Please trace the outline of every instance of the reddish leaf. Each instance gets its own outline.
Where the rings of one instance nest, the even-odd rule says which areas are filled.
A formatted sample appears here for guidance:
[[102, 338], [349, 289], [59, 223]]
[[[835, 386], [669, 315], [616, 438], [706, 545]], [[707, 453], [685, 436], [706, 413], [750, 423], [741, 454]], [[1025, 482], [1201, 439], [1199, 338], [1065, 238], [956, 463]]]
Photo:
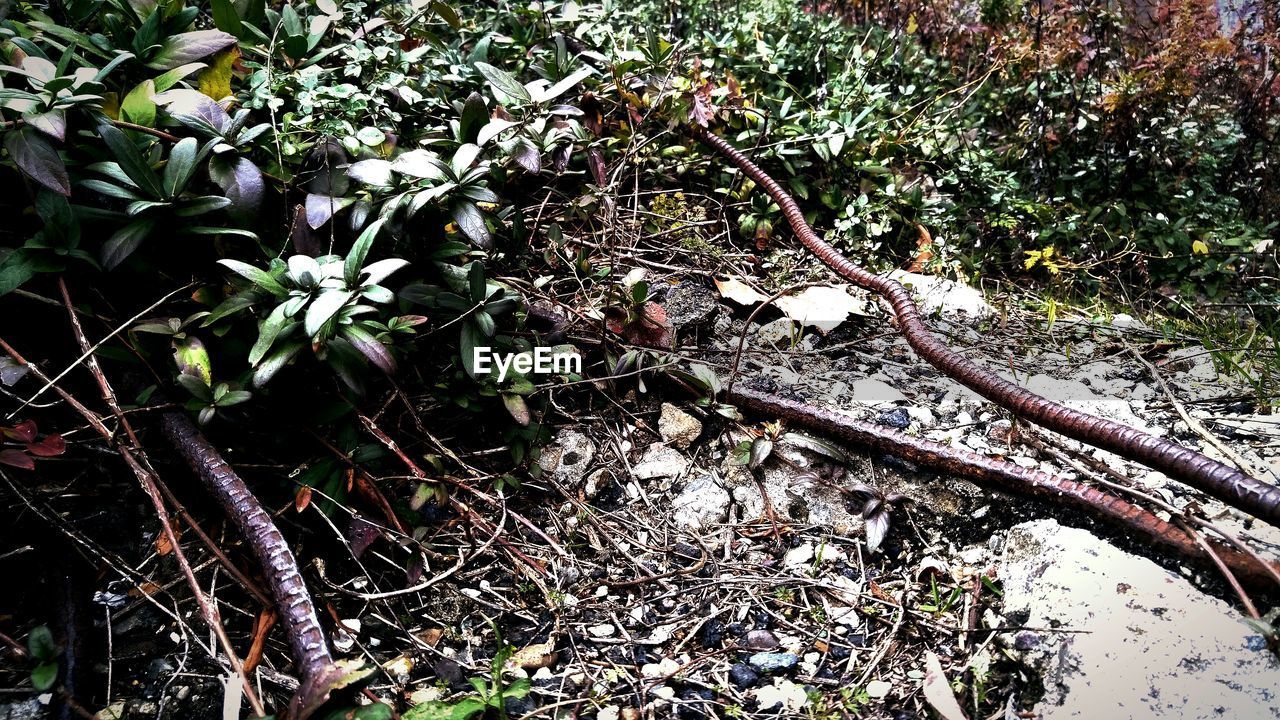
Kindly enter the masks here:
[[66, 443], [60, 434], [52, 434], [47, 436], [36, 442], [31, 442], [27, 444], [26, 449], [32, 455], [40, 457], [53, 457], [58, 456], [64, 453], [66, 449]]
[[30, 470], [34, 470], [34, 463], [33, 459], [21, 450], [11, 449], [0, 450], [0, 464]]
[[351, 522], [348, 529], [348, 539], [351, 545], [353, 555], [358, 559], [381, 535], [380, 530], [374, 525], [356, 516]]
[[606, 328], [620, 335], [627, 341], [633, 344], [656, 348], [669, 349], [674, 346], [674, 329], [661, 305], [653, 302], [646, 302], [640, 312], [628, 323], [626, 313], [620, 308], [609, 308], [606, 312]]
[[34, 440], [37, 434], [37, 426], [34, 421], [28, 420], [7, 428], [2, 429], [5, 436], [11, 439], [21, 442], [30, 442]]
[[603, 186], [607, 185], [606, 174], [606, 167], [600, 150], [596, 148], [589, 148], [586, 152], [589, 170], [596, 185]]
[[312, 494], [312, 488], [309, 486], [302, 486], [297, 492], [295, 496], [295, 508], [297, 512], [302, 512], [309, 506]]
[[708, 127], [715, 114], [715, 109], [712, 103], [711, 96], [712, 87], [710, 82], [704, 84], [694, 92], [689, 114], [689, 119], [702, 127]]

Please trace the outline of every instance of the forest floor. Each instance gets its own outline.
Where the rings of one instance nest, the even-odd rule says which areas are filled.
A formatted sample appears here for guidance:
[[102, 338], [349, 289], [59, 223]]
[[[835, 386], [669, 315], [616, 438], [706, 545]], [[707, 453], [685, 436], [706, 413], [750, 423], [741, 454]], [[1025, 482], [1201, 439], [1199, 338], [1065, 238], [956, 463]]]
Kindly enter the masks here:
[[[501, 646], [513, 650], [505, 682], [528, 675], [533, 691], [506, 704], [513, 717], [682, 718], [717, 717], [1153, 717], [1275, 717], [1276, 660], [1220, 575], [1049, 503], [1020, 498], [790, 430], [777, 435], [773, 451], [754, 470], [743, 463], [743, 448], [770, 418], [730, 420], [671, 383], [638, 384], [631, 375], [555, 397], [554, 434], [539, 460], [546, 472], [485, 513], [502, 533], [489, 533], [445, 512], [427, 566], [407, 579], [396, 533], [373, 517], [308, 521], [303, 570], [326, 612], [338, 655], [361, 656], [383, 668], [368, 695], [413, 704], [467, 693]], [[1270, 558], [1280, 557], [1280, 533], [1140, 466], [1023, 425], [918, 360], [874, 302], [843, 286], [823, 286], [784, 309], [823, 328], [799, 324], [774, 307], [751, 316], [742, 288], [697, 274], [657, 272], [647, 273], [678, 341], [676, 357], [708, 365], [723, 379], [754, 382], [881, 425], [1067, 476], [1102, 479], [1090, 459], [1120, 472], [1138, 489], [1180, 509], [1194, 502], [1207, 518]], [[1221, 374], [1197, 338], [1157, 331], [1126, 315], [1088, 318], [1064, 312], [1051, 325], [1004, 297], [929, 278], [908, 276], [937, 331], [971, 357], [1042, 394], [1221, 457], [1220, 443], [1261, 474], [1280, 474], [1280, 420], [1259, 412], [1258, 388], [1238, 375]], [[191, 605], [108, 585], [98, 589], [95, 628], [110, 623], [113, 697], [107, 718], [222, 718], [223, 674]], [[253, 641], [253, 602], [217, 575], [210, 589], [241, 648]], [[287, 653], [276, 634], [257, 633], [266, 641], [254, 677], [267, 696], [289, 693]], [[175, 566], [151, 553], [135, 569], [162, 589], [181, 586]], [[89, 542], [134, 522], [127, 513], [71, 528]], [[32, 509], [58, 510], [75, 492], [41, 486], [25, 497]], [[874, 513], [857, 485], [910, 499]], [[149, 522], [120, 541], [153, 550]], [[38, 700], [11, 705], [8, 718], [40, 717]], [[867, 517], [884, 540], [869, 550]], [[277, 514], [290, 527], [297, 515], [290, 504]], [[191, 562], [213, 562], [193, 543]]]

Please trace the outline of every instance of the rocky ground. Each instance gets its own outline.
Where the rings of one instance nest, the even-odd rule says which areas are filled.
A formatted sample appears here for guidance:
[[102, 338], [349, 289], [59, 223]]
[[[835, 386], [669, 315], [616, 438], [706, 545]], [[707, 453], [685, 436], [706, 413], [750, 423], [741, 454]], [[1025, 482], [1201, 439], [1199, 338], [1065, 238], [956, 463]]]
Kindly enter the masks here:
[[[1085, 515], [918, 470], [892, 457], [872, 456], [785, 428], [755, 468], [745, 449], [770, 418], [732, 419], [669, 385], [629, 375], [581, 403], [564, 403], [552, 441], [541, 454], [544, 477], [528, 482], [511, 504], [523, 522], [504, 522], [513, 552], [489, 554], [493, 539], [477, 534], [458, 543], [479, 558], [450, 573], [451, 556], [430, 562], [425, 576], [444, 575], [412, 593], [311, 566], [307, 575], [338, 626], [334, 642], [341, 654], [362, 655], [385, 668], [371, 695], [417, 703], [457, 696], [486, 671], [498, 645], [511, 646], [506, 682], [529, 676], [532, 692], [506, 702], [513, 717], [618, 718], [987, 718], [1280, 718], [1280, 663], [1227, 585], [1210, 569], [1156, 552]], [[653, 360], [704, 364], [725, 382], [763, 379], [819, 405], [939, 441], [1076, 478], [1095, 459], [1131, 478], [1135, 486], [1177, 509], [1193, 503], [1205, 517], [1268, 557], [1280, 558], [1280, 532], [1112, 455], [1010, 423], [1009, 415], [920, 363], [873, 301], [845, 287], [833, 286], [747, 319], [760, 300], [739, 286], [686, 277], [665, 278], [657, 298], [677, 332], [680, 352]], [[938, 331], [979, 361], [1049, 398], [1165, 436], [1273, 479], [1280, 470], [1280, 419], [1259, 412], [1255, 389], [1239, 376], [1220, 375], [1210, 354], [1192, 340], [1157, 332], [1132, 317], [1059, 318], [1053, 323], [987, 304], [979, 292], [949, 282], [907, 275]], [[139, 672], [113, 708], [114, 717], [221, 717], [217, 666], [175, 649]], [[159, 610], [134, 612], [152, 652], [175, 627]], [[270, 650], [258, 674], [266, 693], [288, 691], [288, 677], [272, 667]], [[0, 719], [41, 717], [39, 699], [0, 706]], [[1252, 596], [1264, 616], [1278, 595]], [[118, 654], [142, 641], [124, 634]]]

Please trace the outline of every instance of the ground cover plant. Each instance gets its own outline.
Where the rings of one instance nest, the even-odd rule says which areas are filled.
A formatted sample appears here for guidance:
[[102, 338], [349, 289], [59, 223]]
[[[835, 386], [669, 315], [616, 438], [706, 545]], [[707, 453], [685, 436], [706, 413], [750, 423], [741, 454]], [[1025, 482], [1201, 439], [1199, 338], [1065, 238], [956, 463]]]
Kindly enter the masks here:
[[[1280, 37], [1273, 3], [1180, 0], [1158, 3], [905, 2], [448, 2], [444, 0], [53, 0], [0, 7], [0, 270], [0, 464], [7, 501], [4, 560], [33, 580], [0, 602], [5, 685], [48, 694], [49, 712], [142, 717], [129, 688], [146, 688], [152, 717], [201, 704], [168, 696], [166, 680], [192, 662], [202, 674], [260, 679], [193, 690], [252, 712], [286, 713], [288, 653], [252, 558], [159, 438], [158, 414], [180, 408], [244, 475], [298, 555], [337, 650], [364, 659], [367, 673], [321, 711], [334, 718], [592, 717], [609, 703], [608, 681], [567, 692], [556, 708], [534, 702], [528, 675], [554, 665], [574, 582], [550, 559], [602, 544], [584, 496], [560, 492], [566, 455], [543, 456], [557, 428], [582, 423], [647, 428], [634, 414], [658, 395], [680, 395], [716, 423], [746, 422], [715, 398], [737, 361], [711, 357], [711, 337], [752, 325], [756, 312], [719, 328], [683, 323], [676, 285], [769, 295], [824, 280], [824, 269], [797, 248], [777, 204], [694, 139], [691, 127], [720, 133], [774, 173], [829, 242], [871, 271], [902, 269], [981, 287], [1039, 334], [1067, 317], [1101, 322], [1120, 312], [1149, 318], [1152, 352], [1201, 343], [1217, 370], [1246, 384], [1235, 409], [1265, 416], [1275, 408], [1280, 178]], [[970, 588], [924, 572], [895, 601], [937, 621], [1000, 601], [990, 577]], [[1019, 671], [987, 656], [988, 666], [954, 664], [952, 690], [974, 717], [1012, 706]], [[76, 634], [114, 612], [173, 631], [184, 649], [133, 641], [122, 656]], [[501, 564], [487, 620], [420, 600], [491, 562]], [[553, 373], [477, 369], [476, 348], [524, 354], [545, 346], [583, 361]], [[841, 691], [811, 684], [810, 717], [852, 717], [875, 703], [864, 678]], [[682, 718], [755, 712], [714, 687], [688, 686]], [[903, 497], [859, 486], [877, 552]], [[754, 472], [786, 433], [768, 425], [730, 451]], [[221, 607], [219, 623], [244, 657], [231, 659], [192, 612]], [[163, 478], [152, 494], [172, 518], [161, 522], [133, 475]], [[779, 594], [772, 599], [817, 623], [822, 609]], [[175, 544], [192, 556], [193, 590], [182, 583]], [[573, 519], [571, 532], [541, 515], [551, 505]], [[881, 592], [863, 610], [880, 618], [893, 598]], [[467, 621], [418, 627], [421, 611]], [[697, 547], [670, 543], [679, 558], [706, 558]], [[460, 655], [436, 652], [441, 636], [466, 648]], [[804, 324], [774, 346], [803, 345]]]

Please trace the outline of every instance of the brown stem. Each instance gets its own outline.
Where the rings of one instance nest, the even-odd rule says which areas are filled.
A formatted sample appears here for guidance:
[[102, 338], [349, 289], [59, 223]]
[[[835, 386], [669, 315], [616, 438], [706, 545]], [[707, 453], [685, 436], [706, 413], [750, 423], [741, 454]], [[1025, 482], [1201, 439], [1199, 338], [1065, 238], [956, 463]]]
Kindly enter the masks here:
[[182, 573], [199, 606], [202, 617], [221, 645], [233, 670], [242, 682], [245, 697], [257, 718], [266, 714], [244, 671], [243, 666], [225, 631], [217, 608], [204, 593], [174, 531], [170, 516], [158, 489], [154, 473], [147, 466], [142, 446], [128, 421], [123, 414], [113, 390], [102, 371], [92, 350], [92, 346], [84, 332], [64, 281], [60, 276], [58, 287], [76, 339], [85, 355], [85, 363], [100, 389], [103, 398], [127, 436], [127, 442], [117, 439], [117, 449], [138, 480], [151, 501], [156, 515]]
[[1274, 525], [1280, 525], [1280, 488], [1262, 481], [1173, 442], [1141, 432], [1137, 429], [1063, 406], [1008, 381], [954, 351], [928, 329], [908, 290], [900, 283], [857, 266], [820, 238], [807, 223], [799, 206], [781, 186], [723, 139], [696, 126], [691, 133], [720, 153], [765, 190], [778, 205], [802, 244], [833, 270], [860, 287], [878, 293], [891, 307], [906, 341], [930, 364], [980, 395], [1041, 426], [1149, 466]]
[[[1198, 559], [1213, 561], [1198, 544], [1175, 526], [1142, 508], [1078, 482], [1058, 477], [1042, 471], [1032, 471], [1007, 461], [980, 455], [854, 419], [841, 414], [740, 386], [725, 393], [725, 400], [749, 412], [785, 419], [791, 424], [908, 460], [923, 468], [993, 484], [1011, 491], [1065, 503], [1090, 512], [1122, 528], [1136, 532], [1161, 545]], [[1214, 542], [1214, 550], [1236, 575], [1258, 586], [1270, 582], [1271, 571], [1253, 558], [1226, 546]]]

